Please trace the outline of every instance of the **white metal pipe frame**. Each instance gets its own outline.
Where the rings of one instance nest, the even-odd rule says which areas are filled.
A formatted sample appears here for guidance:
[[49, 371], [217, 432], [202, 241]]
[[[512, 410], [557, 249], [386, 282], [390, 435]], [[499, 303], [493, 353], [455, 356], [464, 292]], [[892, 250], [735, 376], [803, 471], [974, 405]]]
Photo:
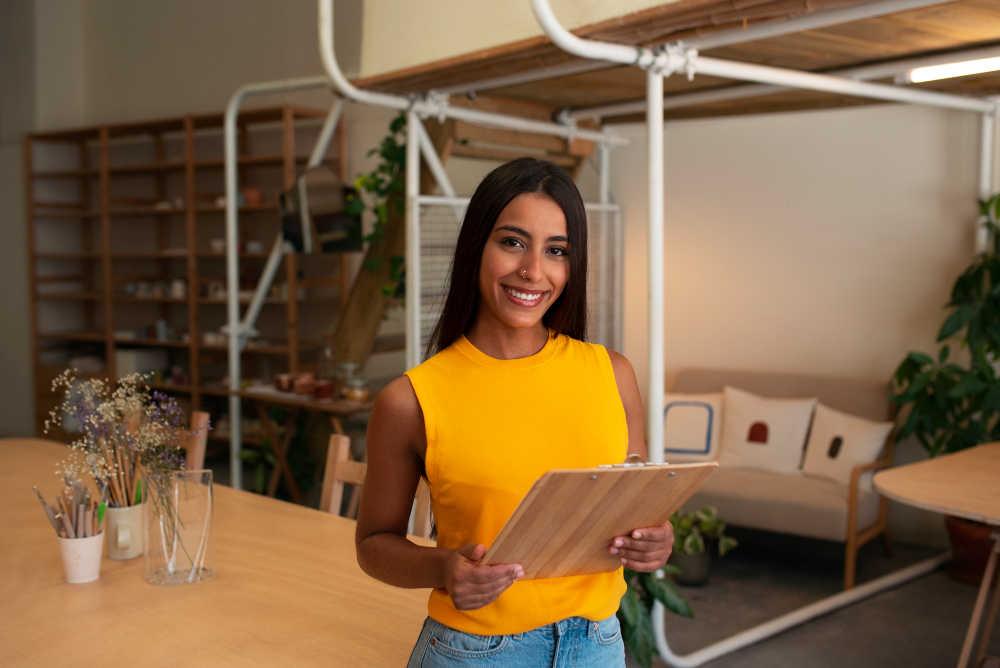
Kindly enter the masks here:
[[[649, 246], [649, 389], [647, 399], [648, 447], [650, 460], [663, 461], [663, 423], [660, 413], [664, 398], [664, 390], [663, 231], [664, 204], [663, 199], [663, 76], [682, 71], [690, 78], [699, 73], [769, 85], [975, 112], [983, 115], [981, 138], [980, 190], [988, 192], [992, 184], [993, 134], [997, 105], [994, 100], [981, 100], [922, 90], [907, 89], [837, 77], [698, 56], [696, 50], [679, 45], [653, 49], [581, 39], [565, 29], [554, 15], [548, 0], [532, 0], [533, 10], [546, 35], [560, 48], [579, 57], [641, 67], [647, 71], [646, 117], [648, 138], [649, 180], [648, 242]], [[692, 667], [772, 636], [785, 630], [926, 574], [943, 564], [951, 556], [945, 554], [812, 604], [714, 644], [690, 655], [678, 656], [671, 651], [664, 630], [664, 608], [658, 601], [654, 605], [653, 625], [658, 651], [669, 664], [684, 668]], [[787, 20], [778, 28], [759, 27], [754, 30], [761, 37], [815, 27], [815, 17]], [[702, 42], [706, 45], [722, 45], [726, 40], [711, 42], [711, 35]]]

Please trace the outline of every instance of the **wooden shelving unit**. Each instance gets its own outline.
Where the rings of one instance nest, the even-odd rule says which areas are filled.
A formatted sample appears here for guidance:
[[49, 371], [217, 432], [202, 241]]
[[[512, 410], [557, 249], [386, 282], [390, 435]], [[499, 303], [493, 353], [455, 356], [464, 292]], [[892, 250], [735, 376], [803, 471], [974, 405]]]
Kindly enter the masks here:
[[[203, 338], [223, 325], [225, 300], [207, 290], [211, 283], [225, 283], [224, 254], [212, 250], [210, 240], [224, 238], [224, 210], [216, 200], [223, 195], [222, 124], [221, 112], [26, 135], [25, 152], [31, 279], [36, 432], [59, 400], [51, 391], [51, 379], [81, 356], [100, 359], [103, 369], [77, 374], [81, 377], [117, 377], [116, 349], [157, 349], [165, 351], [171, 365], [183, 368], [186, 383], [162, 378], [150, 386], [177, 396], [182, 404], [219, 415], [225, 410], [227, 391], [220, 391], [227, 344]], [[326, 112], [288, 105], [244, 111], [239, 118], [239, 185], [264, 191], [264, 203], [240, 207], [243, 242], [262, 242], [264, 251], [241, 252], [241, 305], [250, 302], [242, 292], [254, 287], [279, 225], [276, 194], [292, 185], [302, 170]], [[267, 340], [251, 341], [243, 353], [248, 374], [264, 375], [310, 367], [319, 351], [321, 335], [332, 327], [349, 289], [348, 259], [345, 255], [303, 257], [285, 254], [277, 283], [284, 282], [282, 293], [267, 298], [258, 327]], [[326, 162], [345, 178], [343, 134], [338, 130]], [[183, 280], [183, 293], [134, 294], [136, 284], [167, 285]], [[169, 338], [159, 339], [148, 332], [156, 321], [168, 323]]]

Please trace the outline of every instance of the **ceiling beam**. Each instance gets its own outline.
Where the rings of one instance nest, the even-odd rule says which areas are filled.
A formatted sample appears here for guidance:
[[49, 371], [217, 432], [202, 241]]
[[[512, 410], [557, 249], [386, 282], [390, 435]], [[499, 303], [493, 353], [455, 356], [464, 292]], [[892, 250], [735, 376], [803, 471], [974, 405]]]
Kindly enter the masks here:
[[865, 4], [855, 5], [844, 8], [815, 13], [784, 20], [767, 22], [751, 26], [744, 30], [732, 30], [722, 31], [696, 38], [680, 41], [684, 46], [701, 51], [739, 44], [838, 25], [952, 2], [956, 0], [881, 0]]
[[[833, 70], [823, 73], [857, 81], [867, 81], [896, 76], [919, 67], [1000, 56], [1000, 44], [989, 47], [949, 52], [914, 58], [900, 59], [844, 69]], [[787, 87], [764, 84], [749, 84], [668, 96], [664, 97], [664, 109], [671, 109], [764, 96], [789, 91]], [[645, 99], [574, 110], [569, 115], [574, 118], [606, 118], [638, 113], [645, 109]]]
[[[815, 13], [784, 20], [766, 22], [754, 25], [745, 30], [726, 30], [681, 42], [685, 47], [704, 50], [743, 43], [877, 17], [930, 6], [950, 3], [956, 0], [880, 0], [871, 3]], [[579, 60], [543, 69], [534, 70], [438, 89], [442, 94], [457, 95], [479, 92], [607, 69], [616, 65], [605, 61]]]

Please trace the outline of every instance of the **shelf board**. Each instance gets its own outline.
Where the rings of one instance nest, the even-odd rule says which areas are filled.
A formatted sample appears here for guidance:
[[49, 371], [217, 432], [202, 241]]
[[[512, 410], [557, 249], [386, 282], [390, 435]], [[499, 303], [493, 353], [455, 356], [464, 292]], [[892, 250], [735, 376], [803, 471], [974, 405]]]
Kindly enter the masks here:
[[[249, 345], [243, 350], [243, 354], [263, 354], [284, 355], [288, 354], [289, 350], [287, 343], [279, 343], [279, 344], [263, 346], [253, 346]], [[228, 350], [228, 344], [206, 344], [202, 343], [198, 345], [200, 350], [219, 351], [224, 351]], [[321, 345], [316, 342], [299, 342], [299, 351], [308, 350], [312, 350], [317, 348]]]
[[100, 216], [100, 212], [95, 210], [73, 209], [61, 207], [54, 207], [50, 204], [34, 203], [31, 207], [33, 217], [38, 218], [63, 219], [81, 219], [96, 218]]
[[101, 259], [101, 253], [95, 252], [35, 252], [35, 259], [52, 260], [74, 260]]
[[[261, 205], [251, 206], [242, 206], [238, 207], [238, 212], [247, 213], [269, 211], [277, 212], [278, 208], [277, 203], [266, 203]], [[212, 205], [201, 205], [196, 207], [195, 211], [199, 213], [219, 213], [223, 214], [227, 211], [225, 207], [219, 207]]]
[[159, 303], [185, 303], [189, 300], [185, 297], [183, 298], [169, 297], [138, 297], [120, 294], [115, 294], [113, 300], [119, 302], [136, 302]]
[[146, 163], [142, 163], [115, 165], [108, 166], [108, 174], [139, 174], [183, 170], [186, 165], [186, 160], [171, 160]]
[[[206, 252], [204, 253], [197, 253], [196, 256], [200, 259], [226, 259], [226, 253], [218, 253]], [[239, 254], [239, 257], [245, 259], [265, 259], [269, 257], [270, 253], [254, 253], [244, 252]]]
[[89, 169], [87, 170], [50, 170], [34, 171], [30, 174], [32, 178], [47, 179], [65, 179], [92, 178], [98, 176], [99, 172], [95, 169]]
[[140, 347], [160, 347], [187, 348], [191, 345], [189, 342], [170, 340], [148, 339], [134, 339], [120, 338], [116, 337], [113, 342], [117, 345], [130, 345]]
[[60, 300], [83, 301], [101, 301], [104, 296], [100, 293], [75, 292], [67, 293], [50, 293], [36, 292], [36, 298], [40, 300]]
[[105, 337], [104, 333], [95, 331], [91, 332], [85, 331], [67, 331], [63, 332], [50, 332], [52, 333], [38, 332], [38, 339], [52, 339], [70, 341], [94, 341], [101, 342], [105, 341]]
[[181, 253], [165, 252], [159, 252], [154, 251], [150, 252], [122, 253], [113, 253], [111, 258], [124, 260], [133, 259], [187, 259], [187, 255], [186, 251]]
[[[188, 163], [184, 160], [169, 160], [156, 162], [110, 165], [107, 172], [112, 175], [138, 175], [185, 170]], [[66, 179], [95, 178], [101, 173], [96, 168], [86, 170], [58, 170], [36, 171], [31, 173], [32, 178], [45, 179]], [[240, 156], [237, 161], [237, 165], [250, 167], [255, 166], [279, 166], [284, 164], [284, 156], [280, 154]], [[198, 160], [193, 162], [194, 169], [222, 169], [225, 164], [224, 160]], [[308, 162], [309, 156], [296, 156], [295, 160], [297, 164], [301, 165]], [[336, 158], [330, 158], [322, 162], [327, 165], [336, 164]]]

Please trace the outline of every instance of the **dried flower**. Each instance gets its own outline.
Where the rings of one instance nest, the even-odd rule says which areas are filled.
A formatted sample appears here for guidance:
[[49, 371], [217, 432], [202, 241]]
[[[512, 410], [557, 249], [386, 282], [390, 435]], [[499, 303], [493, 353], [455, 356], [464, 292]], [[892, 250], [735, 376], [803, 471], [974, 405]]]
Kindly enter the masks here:
[[166, 485], [170, 472], [184, 468], [185, 454], [180, 443], [193, 435], [186, 429], [183, 412], [172, 397], [159, 392], [151, 392], [146, 382], [147, 376], [135, 373], [123, 378], [113, 390], [107, 381], [96, 379], [78, 381], [72, 370], [66, 370], [53, 381], [53, 392], [65, 388], [65, 396], [59, 409], [52, 411], [45, 425], [45, 433], [59, 424], [81, 435], [71, 443], [71, 454], [57, 466], [57, 475], [78, 478], [85, 474], [91, 475], [114, 506], [136, 505], [144, 496], [143, 484], [157, 486]]

